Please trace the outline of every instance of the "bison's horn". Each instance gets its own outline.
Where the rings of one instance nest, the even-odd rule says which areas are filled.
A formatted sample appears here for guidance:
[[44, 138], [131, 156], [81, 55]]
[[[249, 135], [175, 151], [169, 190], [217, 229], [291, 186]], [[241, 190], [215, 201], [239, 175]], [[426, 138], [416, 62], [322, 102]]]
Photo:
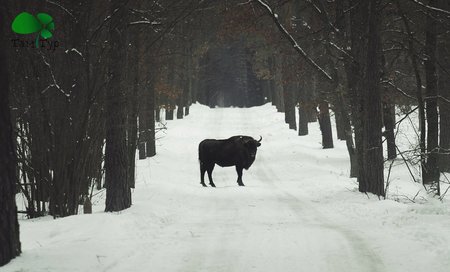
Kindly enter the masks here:
[[262, 141], [262, 136], [259, 137], [261, 138], [257, 141], [260, 142]]

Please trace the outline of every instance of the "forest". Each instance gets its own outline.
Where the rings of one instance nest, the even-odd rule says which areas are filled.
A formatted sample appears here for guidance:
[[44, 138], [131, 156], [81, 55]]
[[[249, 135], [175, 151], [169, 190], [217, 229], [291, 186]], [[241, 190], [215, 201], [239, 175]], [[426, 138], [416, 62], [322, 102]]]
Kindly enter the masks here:
[[[296, 139], [277, 137], [276, 141], [293, 143], [309, 137], [319, 143], [324, 156], [332, 156], [340, 146], [345, 153], [345, 178], [355, 181], [357, 191], [378, 201], [388, 199], [389, 187], [398, 165], [407, 170], [404, 179], [421, 187], [430, 199], [448, 208], [450, 160], [450, 0], [436, 0], [150, 0], [71, 1], [67, 0], [18, 1], [6, 0], [1, 5], [0, 89], [0, 267], [23, 253], [19, 226], [24, 221], [50, 217], [54, 220], [91, 212], [99, 193], [104, 193], [102, 211], [118, 213], [134, 206], [134, 195], [140, 191], [138, 166], [164, 155], [164, 136], [169, 142], [172, 123], [184, 128], [178, 135], [197, 129], [194, 120], [204, 120], [193, 113], [216, 114], [222, 110], [231, 117], [245, 108], [263, 114], [253, 119], [243, 110], [239, 121], [249, 125], [240, 127], [240, 133], [250, 132], [263, 139], [258, 155], [264, 151], [266, 136], [286, 130], [295, 132]], [[258, 123], [270, 106], [281, 117], [279, 131], [261, 133], [266, 123]], [[408, 148], [400, 147], [401, 125], [407, 123], [411, 130], [407, 136]], [[165, 172], [178, 171], [193, 183], [198, 183], [198, 170], [191, 176], [180, 167]], [[197, 146], [199, 142], [186, 137], [183, 145]], [[261, 170], [261, 179], [274, 179], [268, 171]], [[198, 158], [195, 150], [191, 160], [196, 163]], [[256, 122], [261, 130], [249, 129]], [[450, 265], [448, 255], [443, 269]], [[295, 169], [285, 169], [299, 176]]]

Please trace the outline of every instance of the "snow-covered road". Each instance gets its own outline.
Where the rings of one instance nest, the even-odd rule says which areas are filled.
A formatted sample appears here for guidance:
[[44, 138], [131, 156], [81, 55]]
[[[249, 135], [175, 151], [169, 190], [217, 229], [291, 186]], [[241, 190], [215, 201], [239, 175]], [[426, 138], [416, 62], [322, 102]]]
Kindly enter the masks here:
[[[244, 109], [216, 109], [191, 125], [193, 130], [202, 131], [204, 127], [208, 127], [205, 137], [226, 137], [238, 134], [257, 136], [263, 134], [264, 141], [259, 151], [254, 167], [244, 174], [244, 180], [247, 184], [247, 188], [240, 188], [235, 184], [236, 174], [233, 167], [223, 169], [218, 177], [217, 188], [209, 188], [199, 194], [188, 195], [184, 202], [189, 207], [177, 223], [166, 231], [175, 233], [182, 229], [189, 230], [192, 236], [180, 241], [179, 248], [183, 251], [176, 255], [182, 256], [173, 271], [384, 271], [382, 262], [363, 239], [355, 232], [334, 224], [334, 222], [322, 214], [309, 200], [306, 194], [291, 189], [287, 183], [298, 180], [301, 176], [299, 166], [295, 161], [289, 162], [282, 158], [284, 152], [270, 143], [284, 140], [275, 132], [261, 130], [267, 125], [267, 119], [257, 116], [255, 111]], [[317, 160], [314, 168], [308, 171], [324, 171]], [[160, 257], [172, 252], [173, 248], [169, 247]], [[161, 268], [165, 270], [170, 268], [164, 262]], [[192, 156], [188, 156], [185, 160], [192, 160]]]
[[[450, 210], [448, 202], [436, 204], [432, 198], [425, 204], [408, 204], [387, 200], [383, 201], [357, 193], [355, 182], [348, 178], [348, 164], [344, 143], [336, 143], [336, 149], [322, 150], [320, 144], [320, 132], [315, 124], [310, 126], [310, 136], [299, 137], [283, 123], [283, 115], [278, 113], [269, 105], [248, 109], [210, 109], [196, 104], [187, 118], [168, 122], [166, 134], [158, 142], [158, 156], [137, 163], [137, 186], [133, 194], [133, 207], [117, 214], [102, 213], [104, 197], [100, 193], [94, 214], [58, 219], [45, 218], [21, 222], [24, 254], [0, 271], [116, 271], [309, 271], [343, 271], [347, 272], [382, 271], [450, 271], [450, 231]], [[206, 138], [224, 138], [240, 134], [263, 138], [255, 163], [242, 177], [246, 187], [239, 187], [236, 182], [237, 177], [234, 167], [222, 168], [216, 166], [213, 174], [217, 188], [203, 188], [200, 184], [197, 148], [200, 141]], [[397, 191], [404, 184], [398, 181]]]

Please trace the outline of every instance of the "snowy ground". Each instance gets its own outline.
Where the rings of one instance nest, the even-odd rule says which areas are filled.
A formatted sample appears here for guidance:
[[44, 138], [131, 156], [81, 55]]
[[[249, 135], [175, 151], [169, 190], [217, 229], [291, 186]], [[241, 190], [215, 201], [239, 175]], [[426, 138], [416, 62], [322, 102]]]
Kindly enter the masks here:
[[[104, 194], [98, 193], [93, 215], [80, 215], [54, 220], [50, 217], [20, 221], [23, 253], [0, 271], [165, 271], [346, 271], [421, 271], [450, 272], [450, 203], [448, 197], [442, 202], [427, 195], [421, 186], [410, 181], [407, 171], [399, 166], [394, 166], [388, 200], [378, 200], [376, 196], [358, 193], [356, 181], [348, 178], [349, 168], [344, 142], [337, 142], [334, 150], [322, 150], [320, 143], [320, 132], [316, 124], [310, 124], [310, 136], [299, 137], [284, 124], [282, 115], [269, 105], [247, 109], [211, 109], [196, 104], [187, 118], [168, 122], [166, 134], [158, 142], [158, 156], [137, 163], [137, 185], [133, 195], [133, 207], [120, 213], [104, 213]], [[202, 188], [199, 183], [197, 145], [203, 138], [225, 138], [238, 134], [264, 137], [254, 165], [242, 176], [246, 187], [237, 187], [235, 169], [216, 167], [213, 174], [217, 188]], [[409, 201], [418, 193], [415, 203]]]

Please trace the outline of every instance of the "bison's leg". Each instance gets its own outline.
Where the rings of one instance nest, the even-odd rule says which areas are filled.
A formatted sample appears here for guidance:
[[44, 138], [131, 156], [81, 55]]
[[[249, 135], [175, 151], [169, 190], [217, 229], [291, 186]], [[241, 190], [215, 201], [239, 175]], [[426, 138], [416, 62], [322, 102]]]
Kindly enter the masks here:
[[215, 164], [211, 164], [213, 165], [208, 165], [207, 168], [208, 177], [210, 182], [210, 186], [215, 187], [216, 187], [214, 183], [212, 178], [212, 174]]
[[201, 181], [201, 185], [205, 187], [207, 187], [204, 181], [204, 175], [206, 171], [206, 166], [205, 168], [204, 163], [200, 162], [200, 167]]
[[236, 171], [238, 175], [238, 177], [237, 182], [239, 186], [244, 186], [243, 181], [242, 183], [242, 179], [243, 167], [239, 166], [236, 166]]

